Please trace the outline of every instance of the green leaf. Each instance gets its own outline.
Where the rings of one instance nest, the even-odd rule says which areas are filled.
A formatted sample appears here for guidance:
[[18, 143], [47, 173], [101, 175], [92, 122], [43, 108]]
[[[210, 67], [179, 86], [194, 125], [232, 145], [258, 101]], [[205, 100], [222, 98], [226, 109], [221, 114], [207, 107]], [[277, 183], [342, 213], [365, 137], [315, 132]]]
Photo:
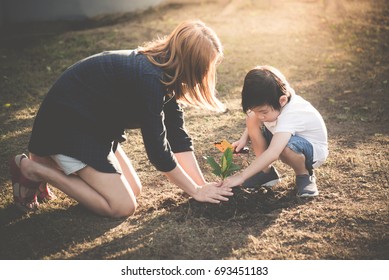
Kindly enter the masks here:
[[231, 148], [227, 148], [224, 152], [222, 158], [221, 170], [222, 172], [222, 178], [226, 178], [230, 172], [229, 171], [230, 167], [232, 163], [233, 156], [233, 152]]
[[213, 170], [212, 173], [219, 177], [224, 178], [220, 170]]
[[236, 171], [241, 169], [241, 167], [233, 163], [231, 163], [230, 168], [229, 170]]
[[209, 156], [207, 156], [206, 159], [207, 161], [213, 169], [213, 171], [212, 171], [215, 175], [220, 176], [221, 176], [221, 168], [218, 163], [217, 163], [213, 157]]
[[230, 176], [232, 174], [236, 171], [240, 170], [241, 168], [237, 165], [233, 163], [231, 163], [230, 167], [226, 173], [224, 174], [226, 178], [227, 177]]
[[228, 164], [232, 163], [233, 157], [233, 150], [231, 148], [227, 148], [224, 153], [223, 155], [226, 157]]
[[224, 153], [221, 160], [221, 171], [223, 175], [227, 170], [228, 168], [228, 162], [226, 157]]
[[233, 160], [233, 151], [231, 148], [227, 148], [224, 152], [222, 156], [220, 161], [220, 165], [215, 161], [213, 157], [209, 156], [205, 157], [205, 158], [209, 164], [210, 164], [213, 169], [212, 173], [222, 178], [223, 179], [229, 176], [234, 172], [240, 169], [240, 167], [232, 162]]

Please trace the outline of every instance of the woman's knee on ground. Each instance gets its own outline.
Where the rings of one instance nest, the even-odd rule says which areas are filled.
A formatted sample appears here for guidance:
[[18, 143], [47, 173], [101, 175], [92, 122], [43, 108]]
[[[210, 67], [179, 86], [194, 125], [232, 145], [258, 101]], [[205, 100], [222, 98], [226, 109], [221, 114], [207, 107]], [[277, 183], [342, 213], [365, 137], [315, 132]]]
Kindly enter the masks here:
[[123, 201], [119, 203], [112, 205], [107, 212], [106, 216], [114, 218], [122, 218], [130, 216], [132, 216], [135, 212], [137, 208], [137, 201], [131, 199], [127, 201], [128, 202]]

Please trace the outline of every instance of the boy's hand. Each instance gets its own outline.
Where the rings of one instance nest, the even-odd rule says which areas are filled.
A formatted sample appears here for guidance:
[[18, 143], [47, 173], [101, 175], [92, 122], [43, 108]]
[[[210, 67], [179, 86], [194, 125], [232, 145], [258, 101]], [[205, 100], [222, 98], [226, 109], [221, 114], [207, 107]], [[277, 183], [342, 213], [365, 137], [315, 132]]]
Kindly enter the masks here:
[[235, 152], [238, 153], [246, 153], [248, 152], [248, 148], [246, 147], [247, 141], [245, 141], [241, 139], [239, 139], [239, 140], [231, 144], [232, 145]]
[[238, 153], [243, 149], [244, 152], [242, 153], [247, 153], [249, 148], [245, 147], [247, 145], [249, 137], [247, 128], [246, 128], [243, 133], [239, 140], [232, 143], [232, 145], [234, 149], [234, 151]]
[[194, 199], [200, 202], [220, 203], [222, 201], [228, 201], [228, 196], [232, 196], [233, 194], [232, 189], [229, 187], [225, 187], [221, 186], [221, 182], [214, 182], [212, 183], [207, 183], [204, 185], [196, 189], [196, 193], [193, 196]]
[[244, 180], [241, 174], [242, 173], [238, 173], [238, 174], [229, 177], [225, 179], [224, 180], [221, 187], [224, 188], [229, 188], [241, 186], [243, 184]]

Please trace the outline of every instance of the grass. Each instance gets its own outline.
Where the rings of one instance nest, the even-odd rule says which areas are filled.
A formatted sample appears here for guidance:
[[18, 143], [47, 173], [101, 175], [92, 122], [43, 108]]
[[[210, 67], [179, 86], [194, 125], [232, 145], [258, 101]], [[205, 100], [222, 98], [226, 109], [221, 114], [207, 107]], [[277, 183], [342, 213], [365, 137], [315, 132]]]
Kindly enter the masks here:
[[[63, 22], [7, 26], [1, 30], [0, 55], [0, 167], [0, 259], [389, 259], [389, 243], [388, 125], [389, 31], [389, 7], [385, 0], [374, 1], [358, 0], [342, 1], [344, 11], [322, 6], [322, 1], [279, 0], [275, 1], [239, 1], [226, 6], [223, 1], [170, 5], [135, 14], [107, 16], [80, 23]], [[41, 207], [36, 213], [21, 215], [12, 204], [12, 194], [6, 159], [15, 154], [25, 152], [34, 117], [49, 87], [66, 67], [86, 56], [108, 49], [135, 48], [144, 42], [168, 33], [181, 21], [190, 18], [200, 18], [217, 32], [225, 48], [225, 57], [218, 69], [218, 88], [221, 100], [229, 107], [228, 113], [220, 115], [188, 108], [186, 112], [186, 125], [195, 143], [196, 154], [205, 176], [210, 180], [217, 180], [203, 156], [222, 156], [211, 144], [224, 139], [234, 142], [244, 129], [244, 117], [240, 108], [240, 91], [245, 73], [257, 64], [270, 64], [280, 69], [297, 92], [312, 103], [323, 115], [329, 132], [330, 154], [328, 161], [317, 170], [320, 196], [312, 201], [295, 198], [293, 171], [279, 162], [275, 163], [284, 180], [271, 190], [263, 189], [253, 192], [236, 189], [234, 198], [230, 202], [214, 205], [197, 203], [167, 181], [147, 160], [139, 131], [126, 131], [129, 140], [124, 146], [145, 187], [136, 214], [126, 219], [111, 219], [95, 216], [56, 189], [58, 199]], [[234, 158], [235, 163], [245, 166], [253, 159], [252, 153], [248, 156]]]

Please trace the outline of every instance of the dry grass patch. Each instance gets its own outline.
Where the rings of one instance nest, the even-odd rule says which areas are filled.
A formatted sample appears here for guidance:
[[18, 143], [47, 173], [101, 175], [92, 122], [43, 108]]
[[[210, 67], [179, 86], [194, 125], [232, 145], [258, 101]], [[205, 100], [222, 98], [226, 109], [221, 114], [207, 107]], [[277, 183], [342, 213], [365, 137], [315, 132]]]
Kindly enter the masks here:
[[[4, 242], [0, 242], [0, 259], [387, 259], [389, 250], [389, 184], [387, 168], [389, 164], [388, 95], [389, 59], [389, 9], [387, 1], [343, 0], [343, 11], [322, 5], [323, 1], [280, 0], [264, 1], [245, 1], [240, 5], [227, 6], [220, 1], [198, 4], [176, 4], [149, 10], [144, 13], [99, 18], [89, 22], [76, 24], [61, 23], [15, 26], [1, 30], [0, 59], [0, 153], [2, 160], [0, 164], [0, 234]], [[5, 159], [26, 149], [34, 116], [49, 86], [66, 67], [83, 57], [108, 49], [134, 48], [146, 41], [167, 33], [179, 22], [190, 18], [199, 18], [215, 29], [224, 45], [226, 57], [218, 69], [218, 88], [221, 100], [228, 105], [229, 111], [224, 114], [215, 114], [187, 108], [186, 113], [186, 125], [193, 139], [200, 165], [209, 180], [215, 180], [203, 155], [220, 156], [211, 143], [224, 138], [232, 142], [238, 138], [244, 127], [244, 117], [240, 108], [240, 91], [244, 76], [249, 69], [258, 64], [270, 64], [282, 70], [296, 91], [311, 102], [323, 115], [329, 131], [330, 156], [326, 164], [317, 170], [320, 197], [312, 200], [295, 198], [293, 171], [278, 161], [275, 166], [282, 172], [283, 181], [272, 189], [262, 189], [251, 191], [236, 189], [234, 197], [227, 203], [215, 205], [197, 203], [171, 184], [151, 166], [146, 157], [139, 131], [127, 131], [129, 141], [124, 146], [144, 185], [144, 191], [139, 200], [139, 208], [135, 215], [126, 219], [108, 219], [95, 216], [55, 189], [58, 199], [41, 207], [36, 213], [20, 215], [13, 206], [10, 182]], [[246, 166], [254, 157], [251, 153], [248, 157], [236, 157], [236, 163]]]

